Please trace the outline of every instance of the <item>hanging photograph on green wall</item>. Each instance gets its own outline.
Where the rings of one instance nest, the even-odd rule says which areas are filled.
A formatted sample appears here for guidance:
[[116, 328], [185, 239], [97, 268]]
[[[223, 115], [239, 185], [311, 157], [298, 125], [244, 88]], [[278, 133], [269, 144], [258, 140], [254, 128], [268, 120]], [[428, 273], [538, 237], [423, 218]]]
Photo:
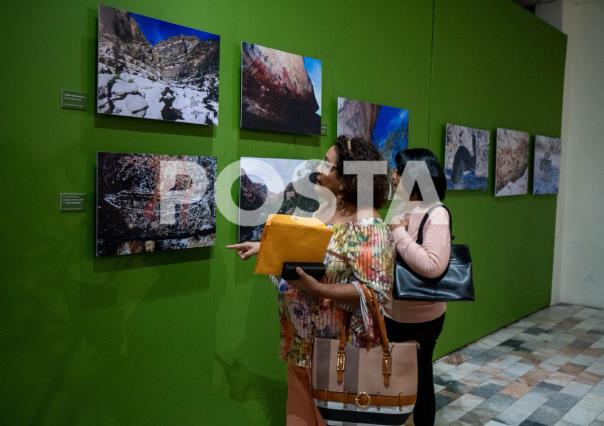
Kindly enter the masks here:
[[371, 142], [380, 152], [383, 158], [387, 162], [389, 177], [396, 172], [396, 162], [395, 157], [398, 152], [407, 148], [408, 144], [409, 113], [407, 109], [382, 105], [339, 97], [337, 113], [337, 136], [359, 137]]
[[219, 50], [220, 37], [214, 34], [174, 24], [126, 11], [100, 5], [98, 25], [97, 94], [97, 113], [206, 125], [218, 125]]
[[445, 159], [444, 163], [447, 182], [447, 188], [451, 190], [481, 190], [486, 191], [488, 183], [489, 157], [490, 132], [486, 130], [467, 127], [459, 125], [447, 124], [446, 127], [445, 150]]
[[251, 43], [243, 42], [241, 53], [241, 128], [277, 132], [311, 135], [319, 135], [321, 131], [322, 64], [320, 60]]
[[97, 157], [96, 256], [126, 255], [138, 253], [184, 249], [214, 245], [216, 233], [215, 181], [216, 177], [216, 158], [200, 156], [174, 156], [150, 154], [131, 154], [98, 152]]
[[522, 195], [528, 193], [529, 134], [527, 132], [497, 128], [496, 151], [496, 163], [495, 196], [501, 196]]
[[268, 215], [272, 213], [285, 214], [293, 214], [297, 208], [303, 210], [297, 215], [305, 215], [309, 216], [318, 209], [319, 204], [316, 200], [303, 196], [297, 189], [309, 182], [309, 175], [315, 171], [315, 163], [303, 160], [291, 159], [265, 158], [241, 157], [240, 162], [240, 183], [239, 206], [241, 210], [254, 211], [253, 215], [257, 218], [258, 225], [250, 226], [239, 225], [239, 241], [259, 241]]
[[539, 195], [542, 194], [557, 194], [560, 172], [561, 150], [561, 139], [552, 137], [537, 135], [535, 139], [534, 164], [533, 187], [533, 194]]

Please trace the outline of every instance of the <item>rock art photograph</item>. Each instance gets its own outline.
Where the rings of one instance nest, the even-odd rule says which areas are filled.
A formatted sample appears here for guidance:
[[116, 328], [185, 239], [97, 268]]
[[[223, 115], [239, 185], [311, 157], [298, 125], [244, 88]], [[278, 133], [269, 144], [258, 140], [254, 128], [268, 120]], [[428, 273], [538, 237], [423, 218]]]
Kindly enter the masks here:
[[498, 128], [496, 139], [496, 159], [495, 196], [501, 196], [523, 195], [528, 193], [529, 134], [527, 132]]
[[533, 194], [558, 194], [558, 187], [560, 171], [561, 151], [561, 139], [552, 137], [537, 135], [535, 139], [534, 164], [533, 185]]
[[310, 135], [321, 135], [321, 114], [322, 66], [320, 60], [255, 44], [242, 42], [241, 83], [241, 128], [266, 131]]
[[218, 125], [219, 48], [220, 37], [214, 34], [174, 24], [126, 11], [100, 5], [98, 19], [97, 90], [97, 113], [205, 125]]
[[467, 127], [459, 125], [447, 124], [446, 128], [445, 149], [445, 171], [448, 190], [487, 190], [488, 182], [489, 160], [490, 131], [486, 130]]
[[97, 157], [97, 178], [96, 221], [97, 227], [96, 256], [119, 255], [184, 249], [214, 245], [216, 233], [215, 182], [216, 176], [216, 158], [200, 156], [178, 156], [98, 152]]

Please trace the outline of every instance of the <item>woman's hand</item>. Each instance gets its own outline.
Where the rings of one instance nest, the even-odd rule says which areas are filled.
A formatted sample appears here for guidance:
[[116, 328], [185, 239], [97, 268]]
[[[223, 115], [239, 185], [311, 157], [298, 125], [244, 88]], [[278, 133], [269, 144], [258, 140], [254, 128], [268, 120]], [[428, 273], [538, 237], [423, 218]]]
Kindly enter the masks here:
[[288, 284], [293, 287], [311, 294], [315, 295], [320, 284], [316, 279], [311, 276], [307, 274], [299, 267], [297, 267], [296, 270], [297, 273], [300, 278], [298, 280], [294, 280], [288, 281]]
[[246, 260], [253, 256], [257, 255], [259, 251], [260, 247], [260, 242], [246, 241], [246, 242], [235, 244], [227, 245], [226, 248], [230, 249], [237, 250], [237, 253], [241, 259]]
[[401, 219], [397, 220], [393, 221], [393, 222], [390, 226], [391, 231], [393, 231], [397, 228], [402, 227], [406, 231], [408, 230], [409, 222], [409, 217], [410, 216], [406, 215]]

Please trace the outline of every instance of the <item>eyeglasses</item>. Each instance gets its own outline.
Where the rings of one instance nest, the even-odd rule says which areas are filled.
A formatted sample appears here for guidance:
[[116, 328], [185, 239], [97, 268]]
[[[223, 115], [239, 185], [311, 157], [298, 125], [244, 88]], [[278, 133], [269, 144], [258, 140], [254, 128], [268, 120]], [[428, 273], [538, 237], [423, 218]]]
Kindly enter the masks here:
[[328, 161], [322, 161], [319, 165], [317, 170], [324, 174], [328, 174], [329, 173], [333, 170], [338, 170], [339, 168], [335, 165], [332, 163]]

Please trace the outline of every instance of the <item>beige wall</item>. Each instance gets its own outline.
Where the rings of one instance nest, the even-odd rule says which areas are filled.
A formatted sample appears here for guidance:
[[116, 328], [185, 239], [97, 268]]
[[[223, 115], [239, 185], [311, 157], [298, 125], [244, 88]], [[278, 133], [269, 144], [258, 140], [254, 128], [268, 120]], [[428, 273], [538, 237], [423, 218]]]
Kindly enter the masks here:
[[558, 199], [552, 298], [552, 303], [562, 302], [580, 304], [604, 308], [604, 0], [579, 1], [559, 0], [537, 8], [537, 14], [555, 26], [562, 24], [561, 30], [568, 35], [562, 130], [563, 145], [559, 194]]

